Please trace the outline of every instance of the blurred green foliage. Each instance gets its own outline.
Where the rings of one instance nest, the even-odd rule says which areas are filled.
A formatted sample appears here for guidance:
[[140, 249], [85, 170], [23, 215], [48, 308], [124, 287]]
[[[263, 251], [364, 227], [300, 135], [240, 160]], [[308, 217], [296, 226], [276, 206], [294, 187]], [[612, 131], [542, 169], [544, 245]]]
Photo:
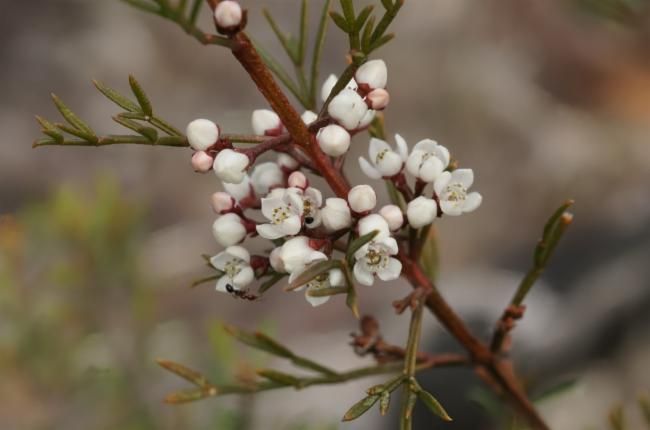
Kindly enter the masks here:
[[[210, 343], [188, 340], [193, 329], [184, 320], [160, 321], [160, 292], [165, 286], [153, 285], [138, 265], [141, 246], [147, 233], [146, 208], [124, 199], [115, 181], [105, 178], [97, 181], [88, 198], [66, 186], [54, 191], [42, 202], [33, 204], [12, 215], [0, 215], [0, 374], [3, 380], [0, 386], [0, 427], [41, 430], [108, 429], [134, 430], [165, 429], [209, 429], [232, 430], [249, 428], [253, 402], [245, 396], [225, 406], [222, 402], [204, 402], [199, 406], [174, 407], [161, 404], [164, 395], [176, 382], [155, 364], [153, 358], [162, 351], [184, 348], [183, 354], [197, 359], [214, 382], [232, 381], [233, 374], [242, 377], [254, 367], [242, 361], [231, 338], [216, 320], [207, 327]], [[326, 430], [299, 421], [283, 428]]]

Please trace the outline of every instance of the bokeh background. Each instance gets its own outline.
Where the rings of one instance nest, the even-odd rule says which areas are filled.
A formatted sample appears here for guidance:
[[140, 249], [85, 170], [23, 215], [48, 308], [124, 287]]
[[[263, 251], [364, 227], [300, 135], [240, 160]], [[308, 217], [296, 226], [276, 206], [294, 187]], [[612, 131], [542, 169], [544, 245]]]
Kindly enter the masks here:
[[[100, 132], [117, 131], [109, 117], [117, 112], [91, 85], [93, 77], [126, 92], [128, 73], [134, 74], [147, 90], [161, 116], [181, 128], [194, 117], [214, 118], [227, 131], [249, 131], [250, 111], [266, 105], [225, 49], [201, 46], [169, 22], [139, 12], [116, 0], [56, 0], [2, 3], [0, 18], [0, 409], [0, 428], [9, 430], [84, 429], [394, 429], [395, 417], [381, 419], [375, 411], [346, 426], [338, 418], [375, 381], [363, 380], [339, 386], [267, 393], [256, 397], [213, 399], [175, 408], [160, 401], [170, 391], [187, 388], [182, 381], [156, 366], [154, 358], [173, 359], [201, 370], [220, 383], [260, 365], [283, 366], [267, 357], [237, 346], [221, 330], [222, 321], [271, 333], [299, 352], [343, 370], [370, 363], [355, 356], [346, 342], [357, 324], [339, 299], [313, 310], [300, 295], [274, 290], [260, 302], [250, 303], [217, 294], [210, 285], [189, 290], [188, 283], [209, 273], [199, 255], [219, 252], [209, 229], [214, 217], [207, 202], [218, 185], [215, 176], [193, 174], [188, 150], [128, 146], [100, 148], [30, 148], [39, 131], [33, 115], [57, 118], [48, 93], [55, 92]], [[645, 0], [422, 0], [407, 1], [393, 28], [398, 38], [376, 54], [388, 62], [391, 105], [386, 112], [388, 132], [402, 134], [411, 144], [429, 136], [448, 146], [463, 165], [474, 168], [485, 204], [474, 214], [440, 222], [441, 289], [479, 334], [486, 337], [525, 270], [545, 219], [565, 198], [575, 198], [575, 222], [528, 302], [529, 308], [514, 337], [516, 362], [553, 429], [606, 429], [608, 411], [622, 405], [631, 430], [644, 428], [636, 397], [650, 386], [650, 49], [650, 7]], [[457, 421], [443, 424], [418, 410], [417, 428], [482, 429], [519, 428], [467, 370], [431, 372], [424, 380]], [[407, 293], [406, 284], [379, 284], [361, 291], [361, 310], [379, 317], [388, 341], [404, 343], [408, 318], [394, 316], [390, 301]], [[251, 34], [273, 54], [282, 54], [260, 14], [266, 4], [284, 26], [296, 26], [298, 1], [249, 1]], [[322, 77], [345, 68], [345, 40], [331, 24], [324, 55]], [[428, 351], [448, 351], [458, 348], [435, 321], [427, 316], [424, 340]], [[366, 152], [366, 138], [356, 137], [350, 161]], [[347, 169], [352, 180], [363, 180], [352, 160]], [[557, 385], [569, 387], [550, 398], [541, 395]], [[314, 24], [322, 2], [312, 0], [311, 15]]]

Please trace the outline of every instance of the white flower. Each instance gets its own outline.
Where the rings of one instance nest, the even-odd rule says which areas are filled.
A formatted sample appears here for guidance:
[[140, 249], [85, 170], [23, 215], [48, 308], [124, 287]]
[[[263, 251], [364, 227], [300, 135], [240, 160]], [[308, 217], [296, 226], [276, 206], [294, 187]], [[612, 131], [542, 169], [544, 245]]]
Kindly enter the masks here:
[[379, 213], [386, 221], [389, 227], [390, 231], [394, 231], [399, 230], [402, 226], [404, 222], [404, 217], [401, 209], [397, 205], [389, 204], [391, 205], [386, 205], [380, 209]]
[[327, 256], [323, 253], [315, 250], [309, 246], [309, 238], [304, 236], [299, 236], [290, 239], [285, 242], [277, 253], [275, 259], [277, 259], [276, 266], [283, 269], [282, 271], [290, 274], [289, 282], [292, 282], [299, 274], [303, 272], [308, 265], [314, 262], [319, 261], [326, 260]]
[[323, 201], [322, 194], [318, 189], [311, 187], [304, 189], [296, 187], [286, 189], [286, 193], [294, 196], [289, 198], [293, 201], [295, 199], [302, 199], [302, 218], [306, 227], [310, 228], [314, 228], [320, 225], [322, 220], [321, 211], [320, 209]]
[[292, 157], [284, 153], [279, 153], [277, 159], [277, 163], [282, 169], [290, 171], [296, 170], [299, 166], [299, 163]]
[[322, 223], [327, 231], [330, 232], [341, 230], [350, 227], [352, 224], [352, 219], [350, 209], [346, 200], [341, 198], [329, 198], [325, 200], [325, 205], [321, 210]]
[[404, 139], [398, 134], [395, 135], [396, 145], [396, 151], [391, 148], [385, 141], [375, 138], [371, 138], [369, 146], [369, 161], [362, 157], [359, 158], [359, 163], [362, 171], [369, 177], [373, 179], [379, 179], [383, 177], [390, 177], [399, 173], [402, 169], [408, 157], [408, 148]]
[[437, 204], [435, 200], [422, 196], [420, 196], [409, 202], [407, 209], [407, 216], [410, 226], [416, 229], [432, 223], [435, 219], [437, 215]]
[[251, 180], [255, 193], [260, 196], [265, 196], [271, 188], [284, 185], [284, 174], [276, 162], [265, 162], [257, 165], [253, 170], [251, 176]]
[[441, 211], [446, 215], [455, 216], [473, 211], [479, 207], [482, 201], [482, 196], [477, 192], [468, 193], [468, 190], [471, 186], [474, 180], [474, 175], [472, 169], [458, 169], [451, 172], [444, 172], [435, 180], [434, 189], [439, 198]]
[[278, 115], [273, 111], [265, 109], [254, 110], [251, 119], [252, 127], [255, 134], [260, 135], [276, 136], [282, 133], [283, 129], [282, 123]]
[[309, 186], [309, 182], [306, 176], [302, 172], [298, 171], [294, 171], [294, 172], [290, 174], [287, 180], [287, 183], [290, 188], [299, 188], [304, 190]]
[[209, 171], [212, 167], [214, 161], [212, 157], [204, 151], [195, 151], [191, 159], [191, 163], [193, 168], [195, 172], [205, 173]]
[[425, 182], [433, 182], [444, 170], [449, 164], [450, 160], [449, 151], [445, 147], [430, 139], [424, 139], [416, 144], [406, 162], [406, 167], [407, 171], [419, 179]]
[[[331, 73], [325, 81], [322, 86], [321, 93], [321, 98], [324, 103], [327, 100], [331, 92], [338, 80], [337, 76]], [[348, 89], [355, 90], [356, 92], [358, 86], [354, 79], [351, 79], [346, 87]]]
[[225, 182], [221, 182], [225, 191], [229, 194], [238, 202], [248, 197], [255, 196], [250, 181], [250, 177], [245, 173], [243, 180], [238, 184], [234, 184]]
[[190, 145], [195, 151], [204, 151], [216, 143], [219, 138], [219, 127], [213, 122], [206, 119], [196, 119], [188, 124], [186, 131], [187, 138]]
[[387, 83], [387, 68], [385, 62], [380, 59], [372, 60], [365, 63], [356, 71], [355, 76], [356, 81], [363, 90], [364, 86], [369, 91], [379, 88], [385, 88]]
[[332, 99], [328, 107], [328, 111], [329, 115], [344, 127], [349, 130], [353, 130], [359, 127], [361, 121], [367, 113], [368, 108], [364, 100], [356, 91], [348, 89], [344, 89]]
[[376, 241], [380, 241], [386, 238], [390, 237], [390, 231], [388, 223], [385, 218], [378, 214], [370, 214], [360, 219], [357, 226], [358, 230], [359, 236], [363, 236], [377, 230], [377, 233], [372, 240]]
[[307, 125], [308, 125], [315, 121], [318, 117], [318, 115], [312, 111], [308, 110], [306, 110], [301, 116], [302, 121]]
[[286, 269], [285, 269], [283, 260], [282, 259], [282, 247], [277, 247], [272, 250], [269, 255], [269, 262], [274, 271], [278, 273], [286, 273]]
[[211, 197], [211, 204], [214, 212], [218, 214], [222, 214], [232, 209], [235, 203], [234, 198], [229, 194], [225, 192], [215, 192]]
[[373, 90], [367, 94], [366, 99], [368, 105], [371, 109], [376, 110], [382, 110], [386, 108], [390, 101], [390, 96], [388, 92], [384, 89], [379, 88]]
[[348, 194], [348, 202], [351, 209], [356, 212], [360, 213], [372, 210], [376, 205], [376, 194], [373, 188], [368, 185], [357, 185], [350, 190]]
[[345, 154], [349, 149], [351, 137], [349, 133], [342, 127], [336, 124], [331, 124], [320, 129], [317, 135], [317, 140], [322, 151], [326, 154], [335, 157]]
[[314, 307], [319, 306], [327, 302], [331, 296], [324, 296], [318, 297], [310, 295], [310, 292], [333, 287], [340, 287], [345, 285], [345, 279], [342, 271], [338, 269], [333, 269], [318, 276], [307, 283], [295, 289], [294, 291], [300, 291], [305, 289], [305, 298]]
[[302, 227], [303, 199], [296, 193], [289, 193], [283, 190], [282, 194], [278, 195], [280, 191], [269, 197], [261, 199], [261, 208], [262, 214], [271, 222], [266, 224], [259, 224], [256, 228], [261, 237], [272, 240], [287, 236], [297, 235]]
[[218, 280], [216, 286], [217, 291], [230, 293], [235, 290], [242, 290], [254, 280], [254, 272], [250, 264], [250, 254], [246, 249], [240, 246], [229, 246], [223, 251], [210, 259], [211, 265], [224, 273]]
[[246, 170], [250, 163], [250, 158], [246, 155], [231, 149], [222, 149], [217, 155], [214, 161], [213, 166], [215, 173], [220, 180], [226, 183], [231, 183], [238, 184], [242, 182], [246, 175]]
[[215, 19], [219, 27], [226, 29], [234, 28], [240, 25], [243, 13], [241, 7], [238, 2], [230, 0], [223, 0], [218, 3], [214, 13]]
[[401, 262], [390, 256], [398, 254], [398, 245], [394, 238], [388, 237], [381, 240], [374, 240], [361, 247], [355, 254], [356, 262], [353, 269], [355, 278], [359, 283], [369, 286], [373, 285], [375, 275], [384, 281], [388, 281], [396, 279], [400, 276], [402, 266]]
[[247, 232], [246, 228], [243, 224], [241, 219], [237, 214], [231, 213], [227, 213], [227, 214], [220, 216], [214, 223], [212, 227], [213, 234], [218, 243], [222, 246], [226, 247], [234, 245], [242, 241], [246, 236]]
[[361, 120], [357, 128], [358, 129], [364, 129], [370, 125], [374, 119], [376, 115], [376, 111], [371, 109], [370, 108]]

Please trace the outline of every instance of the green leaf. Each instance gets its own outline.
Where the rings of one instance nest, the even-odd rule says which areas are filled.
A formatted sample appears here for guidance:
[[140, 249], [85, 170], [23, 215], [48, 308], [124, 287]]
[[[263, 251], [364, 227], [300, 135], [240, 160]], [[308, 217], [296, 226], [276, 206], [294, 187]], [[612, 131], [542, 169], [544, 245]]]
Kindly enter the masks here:
[[393, 6], [392, 0], [381, 0], [382, 4], [386, 10], [390, 10], [394, 7]]
[[313, 264], [309, 267], [290, 283], [286, 290], [290, 291], [300, 287], [300, 286], [304, 285], [320, 275], [325, 273], [334, 268], [341, 268], [341, 263], [337, 260], [325, 260]]
[[348, 294], [346, 298], [346, 305], [352, 312], [356, 319], [360, 319], [360, 314], [358, 304], [358, 297], [356, 291], [354, 280], [349, 267], [347, 263], [342, 265], [341, 269], [343, 272], [348, 288]]
[[380, 396], [378, 395], [370, 395], [361, 400], [352, 406], [345, 414], [342, 420], [345, 422], [355, 420], [366, 412], [379, 400]]
[[158, 14], [162, 13], [160, 7], [147, 1], [143, 0], [121, 0], [124, 2], [136, 8], [150, 13]]
[[97, 141], [97, 137], [92, 129], [64, 104], [62, 100], [58, 98], [55, 94], [51, 94], [52, 98], [57, 108], [66, 121], [73, 127], [79, 131], [83, 136], [85, 138], [90, 141]]
[[297, 49], [298, 57], [298, 64], [302, 65], [304, 62], [306, 47], [307, 37], [307, 25], [308, 13], [307, 0], [302, 0], [301, 8], [300, 23], [300, 28], [298, 45]]
[[430, 411], [445, 421], [452, 421], [452, 419], [443, 407], [436, 398], [425, 390], [419, 390], [417, 394], [420, 400], [427, 406]]
[[391, 396], [389, 392], [385, 391], [380, 395], [379, 406], [380, 415], [385, 416], [388, 412], [390, 404]]
[[42, 127], [42, 132], [51, 138], [59, 144], [62, 144], [64, 140], [64, 136], [60, 133], [56, 126], [44, 118], [36, 115], [36, 119]]
[[275, 285], [286, 276], [286, 274], [278, 273], [274, 273], [271, 277], [261, 284], [258, 290], [258, 293], [263, 294]]
[[338, 27], [343, 31], [349, 34], [351, 30], [349, 25], [345, 18], [338, 13], [334, 11], [330, 11], [329, 14], [332, 19], [337, 26]]
[[218, 389], [215, 387], [208, 387], [204, 389], [192, 389], [169, 394], [165, 397], [164, 402], [168, 404], [182, 404], [195, 401], [201, 400], [210, 397], [216, 396], [218, 393]]
[[363, 8], [357, 17], [355, 23], [355, 31], [359, 32], [363, 27], [366, 21], [369, 17], [375, 6], [371, 5], [367, 5], [364, 9]]
[[380, 231], [376, 230], [357, 238], [350, 243], [346, 252], [346, 260], [350, 265], [354, 260], [354, 256], [357, 251], [362, 247], [374, 239], [379, 232]]
[[191, 26], [195, 26], [197, 20], [202, 6], [205, 2], [202, 0], [194, 0], [192, 6], [190, 10], [189, 18], [189, 22]]
[[256, 372], [259, 376], [261, 376], [271, 381], [276, 382], [283, 385], [289, 386], [300, 387], [301, 383], [300, 379], [292, 375], [286, 373], [271, 369], [261, 369]]
[[116, 104], [126, 110], [130, 112], [136, 112], [140, 110], [139, 106], [128, 98], [119, 93], [113, 89], [96, 80], [92, 80], [94, 85], [103, 95]]
[[224, 325], [224, 330], [239, 341], [251, 347], [264, 351], [273, 355], [285, 358], [294, 358], [294, 354], [290, 350], [273, 339], [261, 333], [257, 332], [253, 333], [247, 332], [230, 325]]
[[555, 249], [566, 229], [572, 221], [572, 215], [567, 212], [567, 209], [574, 203], [573, 200], [569, 200], [558, 208], [545, 224], [542, 238], [535, 251], [534, 259], [537, 266], [544, 266], [548, 261]]
[[329, 287], [331, 288], [326, 288], [314, 289], [307, 291], [307, 295], [311, 297], [323, 297], [336, 295], [340, 294], [344, 294], [348, 293], [349, 289], [348, 287]]
[[112, 118], [114, 121], [123, 126], [137, 132], [153, 142], [157, 141], [158, 137], [158, 133], [155, 128], [145, 126], [141, 124], [126, 118], [122, 117], [118, 116]]
[[315, 105], [317, 96], [318, 82], [320, 63], [327, 29], [330, 0], [326, 0], [323, 7], [319, 24], [316, 34], [313, 48], [311, 68], [310, 95], [310, 102]]
[[411, 422], [412, 418], [413, 410], [417, 400], [418, 396], [417, 394], [412, 391], [409, 391], [405, 394], [407, 397], [406, 401], [407, 403], [405, 411], [405, 414], [403, 418], [404, 419]]
[[375, 16], [371, 16], [363, 29], [361, 40], [362, 51], [366, 53], [370, 51], [371, 38], [375, 23]]
[[374, 42], [370, 45], [368, 52], [364, 53], [368, 54], [378, 49], [382, 46], [389, 42], [395, 37], [395, 33], [390, 33], [384, 35], [380, 37]]
[[92, 136], [90, 136], [86, 133], [78, 129], [63, 123], [56, 123], [55, 126], [60, 130], [64, 132], [80, 138], [86, 141], [93, 142], [97, 142], [97, 139], [92, 139]]
[[141, 108], [143, 113], [147, 116], [151, 117], [153, 114], [153, 109], [150, 101], [148, 97], [139, 83], [133, 75], [129, 75], [129, 82], [131, 89], [135, 96]]
[[207, 388], [211, 386], [204, 375], [185, 366], [175, 362], [168, 360], [159, 359], [157, 362], [160, 366], [195, 385], [196, 385], [202, 388]]
[[439, 265], [439, 254], [437, 238], [437, 232], [435, 226], [430, 225], [422, 229], [421, 234], [422, 247], [420, 257], [420, 263], [428, 278], [433, 281], [437, 276]]
[[354, 23], [355, 19], [355, 16], [353, 0], [340, 0], [340, 4], [344, 15], [347, 22], [350, 23]]
[[218, 280], [222, 275], [223, 277], [223, 273], [219, 273], [219, 274], [199, 279], [192, 282], [189, 287], [194, 288], [200, 285], [202, 285], [206, 283], [211, 282]]

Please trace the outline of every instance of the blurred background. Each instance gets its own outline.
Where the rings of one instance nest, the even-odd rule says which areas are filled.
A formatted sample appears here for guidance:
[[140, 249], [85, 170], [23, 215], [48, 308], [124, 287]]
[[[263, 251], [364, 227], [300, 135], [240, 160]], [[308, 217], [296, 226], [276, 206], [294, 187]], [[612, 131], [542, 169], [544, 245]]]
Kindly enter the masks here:
[[[44, 2], [4, 2], [0, 22], [0, 373], [0, 428], [9, 430], [90, 429], [243, 429], [393, 429], [396, 417], [380, 418], [375, 410], [351, 424], [339, 424], [340, 416], [376, 381], [362, 380], [343, 385], [267, 393], [255, 397], [212, 399], [176, 407], [161, 403], [165, 394], [188, 386], [154, 364], [157, 357], [183, 362], [222, 383], [260, 364], [283, 368], [268, 357], [239, 347], [221, 329], [222, 322], [272, 333], [297, 351], [342, 370], [371, 363], [354, 355], [347, 343], [356, 322], [339, 298], [313, 310], [300, 295], [274, 288], [261, 302], [250, 303], [215, 293], [211, 285], [189, 289], [190, 281], [210, 274], [199, 255], [219, 252], [212, 236], [209, 197], [218, 187], [215, 176], [193, 174], [188, 150], [129, 146], [97, 148], [30, 148], [39, 131], [33, 115], [58, 118], [48, 94], [55, 92], [100, 132], [115, 132], [113, 106], [91, 87], [93, 78], [126, 92], [129, 72], [146, 88], [159, 114], [181, 129], [191, 118], [214, 118], [227, 132], [249, 132], [251, 110], [267, 106], [225, 49], [201, 46], [171, 23], [137, 11], [118, 1], [57, 0]], [[484, 203], [479, 212], [438, 223], [441, 251], [440, 288], [480, 335], [486, 338], [529, 264], [544, 221], [564, 199], [575, 198], [575, 222], [528, 301], [528, 312], [513, 336], [516, 362], [543, 414], [553, 429], [606, 429], [609, 410], [622, 406], [630, 429], [644, 429], [636, 397], [650, 386], [650, 5], [645, 0], [430, 0], [407, 2], [393, 26], [398, 38], [376, 54], [388, 63], [391, 104], [386, 112], [388, 132], [398, 132], [411, 143], [430, 137], [447, 146], [462, 165], [474, 168]], [[467, 369], [427, 373], [425, 384], [456, 420], [451, 424], [436, 422], [418, 408], [417, 428], [482, 429], [520, 428]], [[404, 345], [408, 317], [394, 316], [390, 302], [408, 292], [408, 285], [381, 283], [361, 291], [360, 310], [378, 316], [388, 341]], [[284, 27], [296, 28], [298, 1], [249, 1], [249, 33], [272, 53], [282, 55], [260, 13], [267, 5]], [[331, 24], [323, 61], [322, 79], [345, 68], [345, 40]], [[458, 348], [433, 319], [426, 317], [425, 348], [431, 351], [452, 351]], [[366, 137], [355, 138], [350, 161], [367, 151]], [[347, 168], [352, 181], [363, 181], [353, 160]], [[315, 24], [322, 2], [311, 0], [311, 17]], [[543, 395], [558, 385], [567, 388], [551, 397]]]

